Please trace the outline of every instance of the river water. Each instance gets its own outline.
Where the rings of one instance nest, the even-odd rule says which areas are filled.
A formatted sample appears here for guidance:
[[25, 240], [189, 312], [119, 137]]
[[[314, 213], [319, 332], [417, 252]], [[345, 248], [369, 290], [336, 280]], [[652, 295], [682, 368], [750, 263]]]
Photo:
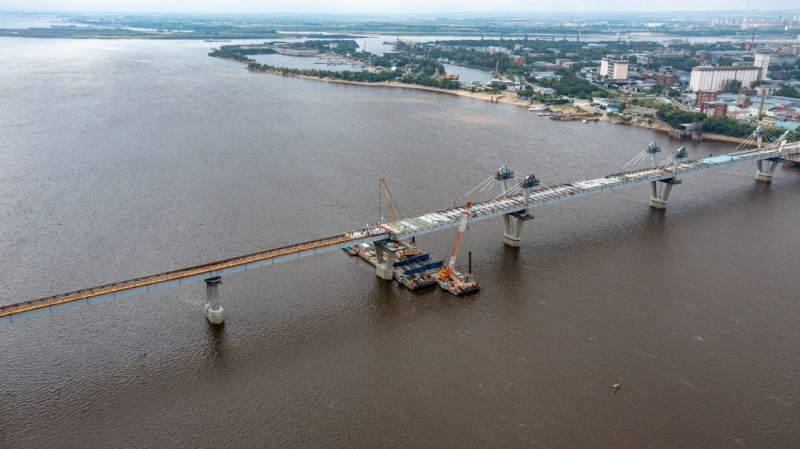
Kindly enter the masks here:
[[[518, 249], [503, 247], [500, 220], [474, 222], [464, 238], [460, 268], [471, 250], [481, 292], [462, 299], [437, 290], [416, 293], [378, 279], [366, 263], [336, 252], [228, 277], [219, 289], [228, 317], [222, 329], [208, 325], [203, 315], [204, 285], [192, 284], [0, 327], [0, 447], [654, 447], [797, 447], [800, 437], [800, 284], [797, 280], [799, 172], [780, 168], [771, 184], [757, 183], [750, 165], [691, 176], [673, 190], [667, 211], [650, 210], [646, 186], [536, 208]], [[378, 217], [378, 176], [384, 176], [403, 215], [446, 208], [503, 164], [555, 183], [615, 172], [653, 139], [669, 150], [685, 144], [693, 158], [731, 151], [731, 144], [678, 142], [656, 132], [602, 123], [555, 122], [536, 118], [524, 108], [414, 90], [344, 85], [250, 73], [241, 64], [207, 57], [207, 42], [179, 42], [0, 39], [0, 261], [3, 304], [234, 256], [356, 228]], [[437, 259], [450, 255], [453, 230], [424, 236], [417, 241]]]

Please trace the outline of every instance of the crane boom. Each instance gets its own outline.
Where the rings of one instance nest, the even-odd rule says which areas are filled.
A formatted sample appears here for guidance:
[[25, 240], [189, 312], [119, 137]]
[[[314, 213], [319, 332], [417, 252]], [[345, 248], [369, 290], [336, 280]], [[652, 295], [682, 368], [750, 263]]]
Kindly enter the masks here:
[[380, 187], [387, 205], [390, 220], [393, 221], [395, 220], [395, 215], [390, 193], [383, 177], [379, 177]]
[[459, 227], [457, 231], [456, 237], [453, 249], [448, 265], [449, 269], [453, 268], [455, 264], [462, 239], [464, 231], [466, 230], [467, 223], [469, 216], [467, 211], [462, 217], [460, 221]]
[[453, 273], [454, 267], [463, 236], [464, 232], [467, 227], [468, 220], [470, 216], [470, 203], [467, 202], [462, 216], [460, 220], [458, 229], [456, 235], [454, 246], [447, 266], [442, 266], [439, 273], [440, 279], [446, 279], [451, 277]]

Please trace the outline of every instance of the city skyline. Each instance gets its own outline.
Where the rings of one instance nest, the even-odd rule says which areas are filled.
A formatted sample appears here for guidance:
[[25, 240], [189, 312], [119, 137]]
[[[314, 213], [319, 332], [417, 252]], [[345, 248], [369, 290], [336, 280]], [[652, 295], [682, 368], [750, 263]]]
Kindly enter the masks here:
[[[433, 2], [421, 0], [410, 0], [396, 4], [377, 3], [364, 0], [346, 1], [302, 0], [291, 2], [262, 2], [255, 0], [240, 0], [224, 3], [208, 0], [176, 0], [167, 6], [156, 0], [129, 1], [123, 0], [110, 5], [103, 0], [77, 0], [66, 3], [55, 0], [8, 0], [1, 11], [6, 13], [45, 12], [86, 13], [185, 13], [284, 14], [437, 14], [504, 13], [652, 13], [718, 11], [744, 11], [748, 8], [748, 1], [710, 0], [702, 3], [686, 0], [677, 0], [669, 2], [644, 3], [633, 0], [607, 1], [573, 0], [566, 2], [554, 0], [509, 0], [500, 7], [496, 4], [475, 0], [440, 0]], [[749, 4], [751, 13], [766, 10], [774, 11], [775, 4], [764, 0], [752, 0]]]

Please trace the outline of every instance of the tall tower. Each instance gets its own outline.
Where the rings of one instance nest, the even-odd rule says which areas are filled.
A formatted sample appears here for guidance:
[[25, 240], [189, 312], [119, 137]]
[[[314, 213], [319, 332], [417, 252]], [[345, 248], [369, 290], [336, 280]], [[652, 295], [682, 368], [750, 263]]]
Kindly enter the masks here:
[[743, 30], [747, 29], [748, 25], [748, 20], [750, 4], [750, 0], [748, 0], [747, 5], [746, 12], [744, 17], [742, 21], [741, 28]]
[[767, 77], [769, 64], [771, 55], [766, 53], [756, 53], [754, 57], [754, 65], [761, 68], [761, 79], [766, 79]]

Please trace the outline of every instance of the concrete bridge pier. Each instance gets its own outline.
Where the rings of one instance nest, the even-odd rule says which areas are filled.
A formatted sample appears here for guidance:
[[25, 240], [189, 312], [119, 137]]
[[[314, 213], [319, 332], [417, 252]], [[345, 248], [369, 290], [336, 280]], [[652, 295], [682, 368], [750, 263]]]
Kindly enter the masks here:
[[[520, 211], [503, 215], [504, 235], [503, 242], [507, 245], [513, 247], [520, 247], [521, 234], [525, 221], [531, 220], [535, 217], [529, 214], [528, 209], [524, 209]], [[524, 195], [524, 204], [530, 203], [530, 194], [533, 189], [540, 184], [540, 181], [534, 174], [528, 174], [519, 186], [523, 189]], [[504, 191], [508, 189], [504, 184]], [[504, 179], [503, 183], [507, 182]]]
[[[757, 169], [756, 180], [767, 182], [771, 182], [774, 173], [777, 167], [782, 160], [778, 158], [771, 159], [759, 160], [757, 162]], [[768, 168], [764, 171], [764, 162], [768, 162]]]
[[205, 311], [206, 317], [211, 324], [222, 324], [225, 318], [224, 309], [219, 303], [218, 285], [222, 283], [220, 276], [205, 279], [207, 287], [207, 302], [205, 305]]
[[502, 216], [504, 229], [503, 238], [504, 244], [513, 247], [520, 247], [521, 233], [524, 225], [524, 221], [513, 214], [506, 214]]
[[382, 279], [387, 280], [393, 280], [393, 265], [395, 261], [395, 252], [389, 249], [380, 241], [376, 241], [372, 243], [376, 256], [377, 261], [376, 266], [376, 275]]
[[[673, 186], [681, 183], [682, 181], [677, 178], [669, 178], [658, 181], [651, 181], [651, 192], [650, 207], [663, 210], [666, 209], [667, 201]], [[657, 183], [660, 182], [664, 184], [663, 188], [660, 192]]]

